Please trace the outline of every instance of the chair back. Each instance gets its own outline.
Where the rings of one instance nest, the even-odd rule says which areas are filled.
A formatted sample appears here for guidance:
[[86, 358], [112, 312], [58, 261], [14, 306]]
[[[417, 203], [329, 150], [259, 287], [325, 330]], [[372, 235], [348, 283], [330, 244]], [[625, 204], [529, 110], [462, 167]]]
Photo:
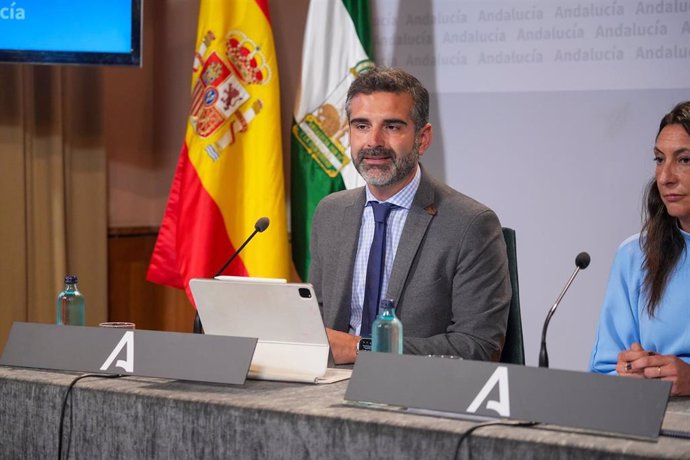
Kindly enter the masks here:
[[500, 358], [500, 362], [525, 365], [524, 349], [519, 296], [519, 287], [517, 261], [516, 238], [516, 234], [514, 230], [505, 226], [502, 230], [506, 245], [510, 280], [512, 291], [505, 341]]

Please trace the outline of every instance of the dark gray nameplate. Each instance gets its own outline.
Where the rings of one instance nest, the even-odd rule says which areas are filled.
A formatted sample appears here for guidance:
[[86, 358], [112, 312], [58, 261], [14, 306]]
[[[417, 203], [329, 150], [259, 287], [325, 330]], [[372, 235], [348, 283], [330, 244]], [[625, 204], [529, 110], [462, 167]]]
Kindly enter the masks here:
[[672, 383], [659, 380], [635, 379], [581, 372], [557, 370], [485, 362], [418, 356], [363, 352], [358, 356], [345, 397], [347, 401], [377, 403], [431, 411], [460, 414], [469, 418], [505, 418], [546, 423], [651, 439], [658, 438]]
[[14, 322], [1, 359], [0, 365], [115, 374], [121, 374], [234, 384], [244, 384], [257, 342], [257, 338], [235, 337], [94, 327], [67, 326]]

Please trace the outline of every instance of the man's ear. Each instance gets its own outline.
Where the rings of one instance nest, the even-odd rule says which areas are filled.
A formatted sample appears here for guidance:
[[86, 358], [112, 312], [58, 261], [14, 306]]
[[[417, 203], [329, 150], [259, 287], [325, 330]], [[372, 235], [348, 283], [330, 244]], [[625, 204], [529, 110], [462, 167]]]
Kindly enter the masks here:
[[433, 131], [431, 123], [427, 123], [420, 131], [417, 135], [418, 143], [418, 152], [419, 156], [422, 156], [430, 146], [432, 142], [433, 135]]

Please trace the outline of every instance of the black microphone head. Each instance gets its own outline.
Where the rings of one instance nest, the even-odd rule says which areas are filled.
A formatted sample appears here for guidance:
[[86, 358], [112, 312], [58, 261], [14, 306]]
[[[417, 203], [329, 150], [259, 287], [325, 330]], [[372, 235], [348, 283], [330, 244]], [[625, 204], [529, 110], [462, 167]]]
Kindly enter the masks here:
[[259, 232], [261, 232], [265, 231], [268, 227], [270, 223], [269, 218], [267, 217], [260, 217], [255, 224], [255, 230]]
[[590, 263], [591, 259], [589, 254], [586, 252], [581, 252], [576, 256], [575, 263], [577, 267], [583, 270], [587, 268]]

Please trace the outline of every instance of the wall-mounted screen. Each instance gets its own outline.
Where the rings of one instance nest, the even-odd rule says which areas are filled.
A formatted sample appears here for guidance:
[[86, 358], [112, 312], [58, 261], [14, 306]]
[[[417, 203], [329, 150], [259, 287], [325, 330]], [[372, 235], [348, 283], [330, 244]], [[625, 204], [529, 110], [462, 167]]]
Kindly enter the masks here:
[[85, 64], [141, 66], [141, 44], [142, 0], [112, 0], [104, 1], [82, 0], [0, 0], [0, 62], [52, 64]]

